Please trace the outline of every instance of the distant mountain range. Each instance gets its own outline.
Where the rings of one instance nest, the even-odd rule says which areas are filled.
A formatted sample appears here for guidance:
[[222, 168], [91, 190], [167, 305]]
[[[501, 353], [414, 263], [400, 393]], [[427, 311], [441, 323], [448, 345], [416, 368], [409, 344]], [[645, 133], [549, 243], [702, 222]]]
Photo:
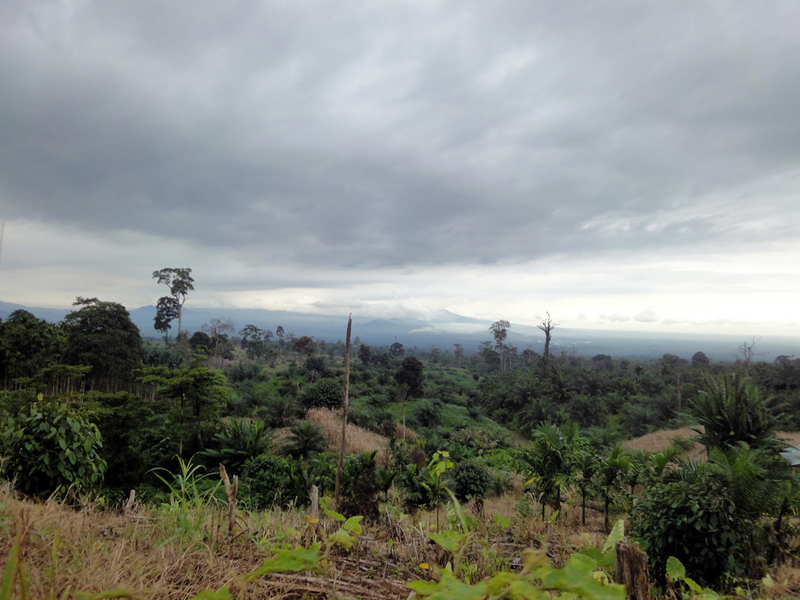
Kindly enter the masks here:
[[[658, 358], [667, 352], [689, 360], [695, 352], [702, 351], [710, 358], [721, 361], [733, 361], [736, 350], [745, 339], [740, 336], [725, 335], [589, 330], [558, 328], [553, 332], [552, 351], [557, 352], [564, 350], [583, 356], [606, 354], [616, 358]], [[406, 347], [453, 349], [453, 344], [462, 344], [467, 351], [475, 351], [481, 341], [492, 339], [489, 330], [492, 321], [476, 319], [441, 310], [427, 320], [406, 318], [362, 319], [355, 315], [353, 325], [353, 336], [370, 345], [391, 345], [396, 340]], [[237, 331], [249, 324], [274, 331], [279, 325], [298, 336], [306, 335], [332, 342], [345, 339], [347, 317], [255, 309], [205, 308], [186, 306], [183, 312], [183, 326], [190, 331], [200, 330], [204, 324], [215, 318], [231, 321]], [[757, 346], [758, 360], [772, 360], [779, 355], [800, 356], [800, 338], [770, 336], [762, 338]], [[508, 341], [521, 351], [529, 347], [538, 352], [542, 351], [545, 335], [536, 327], [512, 324], [508, 334]], [[0, 301], [0, 318], [5, 318], [16, 309], [27, 310], [39, 318], [56, 323], [73, 309], [58, 309], [23, 306]], [[145, 337], [161, 337], [153, 328], [154, 305], [130, 310], [131, 318]], [[178, 333], [176, 322], [170, 335]]]

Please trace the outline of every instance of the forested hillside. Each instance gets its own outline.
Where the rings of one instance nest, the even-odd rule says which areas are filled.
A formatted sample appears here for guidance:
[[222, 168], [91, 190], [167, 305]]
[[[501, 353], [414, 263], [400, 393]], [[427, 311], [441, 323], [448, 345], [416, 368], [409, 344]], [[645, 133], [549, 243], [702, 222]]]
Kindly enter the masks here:
[[[235, 495], [240, 511], [310, 510], [312, 485], [327, 502], [334, 496], [347, 365], [349, 371], [347, 455], [343, 457], [337, 513], [382, 527], [416, 523], [449, 553], [457, 547], [435, 536], [447, 530], [464, 534], [495, 514], [504, 527], [535, 521], [607, 533], [616, 519], [624, 518], [632, 535], [648, 548], [652, 579], [664, 589], [668, 557], [678, 557], [694, 580], [721, 589], [759, 577], [781, 562], [796, 560], [800, 489], [778, 433], [800, 429], [800, 359], [783, 356], [771, 362], [759, 362], [752, 342], [743, 344], [739, 360], [729, 363], [712, 362], [699, 350], [689, 362], [671, 354], [645, 363], [599, 354], [589, 359], [545, 347], [545, 354], [510, 347], [506, 341], [508, 323], [500, 320], [490, 328], [478, 352], [466, 352], [459, 343], [446, 350], [418, 351], [396, 342], [381, 346], [363, 344], [355, 337], [347, 358], [344, 344], [286, 332], [278, 323], [274, 332], [250, 324], [237, 331], [223, 320], [212, 320], [195, 334], [143, 340], [123, 305], [79, 297], [73, 311], [55, 325], [18, 310], [0, 323], [0, 399], [2, 476], [28, 498], [102, 498], [105, 506], [115, 511], [134, 498], [153, 507], [187, 500], [186, 491], [226, 498], [209, 477], [221, 465], [239, 481]], [[690, 444], [680, 439], [658, 453], [629, 449], [622, 442], [654, 431], [689, 427], [706, 452], [693, 459], [684, 453]], [[467, 585], [512, 566], [508, 556], [494, 566], [478, 561], [454, 574]], [[310, 548], [308, 540], [289, 537], [286, 543], [258, 547], [267, 556], [296, 542]], [[467, 503], [478, 519], [470, 526], [458, 516]], [[242, 529], [241, 543], [258, 543], [254, 530]], [[452, 553], [431, 558], [444, 566]], [[520, 533], [526, 545], [541, 543]], [[408, 535], [400, 525], [392, 536]], [[202, 502], [195, 509], [213, 510]]]

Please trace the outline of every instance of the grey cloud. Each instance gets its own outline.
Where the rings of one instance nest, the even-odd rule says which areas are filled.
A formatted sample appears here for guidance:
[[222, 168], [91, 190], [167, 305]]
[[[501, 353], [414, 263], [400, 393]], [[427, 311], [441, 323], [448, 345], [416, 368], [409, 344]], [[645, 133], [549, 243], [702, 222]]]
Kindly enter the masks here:
[[[606, 3], [576, 8], [556, 1], [531, 4], [444, 3], [437, 5], [301, 2], [287, 5], [137, 2], [72, 4], [53, 2], [7, 2], [0, 12], [0, 196], [4, 217], [68, 223], [87, 230], [132, 231], [233, 251], [246, 262], [349, 267], [389, 267], [471, 262], [522, 261], [549, 255], [738, 244], [751, 219], [752, 195], [738, 193], [742, 186], [798, 168], [800, 156], [800, 69], [796, 25], [800, 9], [793, 2], [773, 3], [769, 9], [742, 6]], [[798, 183], [788, 179], [758, 199], [761, 220], [782, 216], [785, 228], [746, 229], [748, 244], [795, 236], [800, 209], [792, 199]]]
[[639, 322], [646, 323], [650, 323], [657, 322], [658, 320], [653, 309], [649, 308], [645, 309], [633, 317], [634, 320]]
[[624, 322], [632, 320], [629, 316], [623, 315], [616, 313], [608, 315], [602, 314], [598, 317], [602, 320], [605, 320], [613, 322]]

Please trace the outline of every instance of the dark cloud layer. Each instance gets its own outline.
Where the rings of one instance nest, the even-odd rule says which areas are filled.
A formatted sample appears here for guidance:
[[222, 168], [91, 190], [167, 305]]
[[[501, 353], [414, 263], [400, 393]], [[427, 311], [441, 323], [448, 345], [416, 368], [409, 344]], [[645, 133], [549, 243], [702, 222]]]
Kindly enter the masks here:
[[88, 231], [134, 231], [204, 246], [234, 249], [244, 261], [363, 267], [530, 260], [553, 254], [758, 244], [797, 237], [800, 154], [800, 7], [796, 3], [466, 2], [375, 3], [285, 2], [58, 2], [6, 1], [0, 7], [0, 195], [3, 218], [74, 224]]

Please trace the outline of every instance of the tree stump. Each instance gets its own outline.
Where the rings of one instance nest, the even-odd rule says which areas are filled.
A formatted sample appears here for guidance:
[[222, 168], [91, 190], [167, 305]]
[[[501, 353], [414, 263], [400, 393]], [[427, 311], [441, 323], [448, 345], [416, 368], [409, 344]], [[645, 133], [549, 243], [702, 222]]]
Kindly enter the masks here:
[[651, 596], [650, 592], [651, 582], [650, 583], [648, 555], [640, 549], [638, 542], [630, 544], [625, 540], [620, 540], [616, 546], [616, 567], [614, 579], [617, 583], [624, 584], [628, 600], [650, 600]]

